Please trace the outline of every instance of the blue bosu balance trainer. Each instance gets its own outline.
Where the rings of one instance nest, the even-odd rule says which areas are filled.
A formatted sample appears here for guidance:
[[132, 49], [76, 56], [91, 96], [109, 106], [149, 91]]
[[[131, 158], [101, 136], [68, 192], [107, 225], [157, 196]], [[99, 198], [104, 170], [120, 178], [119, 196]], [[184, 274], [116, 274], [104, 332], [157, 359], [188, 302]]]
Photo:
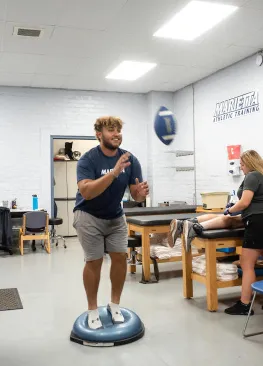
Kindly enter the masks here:
[[118, 324], [114, 324], [110, 313], [107, 307], [99, 307], [100, 318], [104, 328], [94, 330], [88, 327], [88, 313], [86, 312], [80, 315], [75, 322], [70, 336], [70, 340], [85, 346], [90, 346], [107, 347], [127, 344], [135, 341], [143, 337], [145, 331], [143, 323], [138, 316], [130, 310], [124, 308], [120, 308], [125, 320], [124, 323]]

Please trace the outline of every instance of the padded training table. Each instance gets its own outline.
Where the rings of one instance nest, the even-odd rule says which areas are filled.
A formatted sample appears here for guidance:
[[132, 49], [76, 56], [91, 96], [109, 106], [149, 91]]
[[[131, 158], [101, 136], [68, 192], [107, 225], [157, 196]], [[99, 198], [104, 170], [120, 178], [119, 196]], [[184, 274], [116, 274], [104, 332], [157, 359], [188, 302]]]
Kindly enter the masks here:
[[197, 206], [193, 205], [173, 205], [175, 206], [154, 207], [142, 207], [124, 208], [124, 212], [127, 217], [135, 216], [154, 215], [172, 214], [187, 213], [192, 213], [196, 212]]
[[[202, 233], [202, 235], [195, 238], [191, 243], [198, 249], [205, 249], [206, 265], [206, 276], [202, 276], [196, 273], [192, 273], [192, 251], [186, 252], [185, 247], [184, 237], [182, 236], [183, 249], [182, 250], [183, 272], [183, 285], [184, 297], [189, 299], [193, 297], [193, 281], [197, 281], [204, 284], [206, 286], [207, 296], [207, 309], [210, 311], [217, 311], [218, 307], [218, 297], [217, 290], [220, 288], [224, 288], [236, 286], [240, 286], [242, 282], [241, 278], [229, 281], [221, 281], [217, 280], [217, 273], [216, 258], [221, 257], [232, 256], [236, 254], [240, 254], [240, 250], [242, 246], [244, 233], [244, 229], [233, 229], [207, 230]], [[219, 252], [216, 249], [229, 248], [232, 247], [236, 248], [236, 251], [231, 253]]]
[[[128, 229], [128, 235], [130, 236], [135, 235], [136, 232], [141, 233], [142, 237], [142, 261], [144, 278], [145, 282], [150, 282], [150, 265], [152, 262], [150, 256], [150, 239], [149, 235], [153, 233], [168, 233], [170, 229], [170, 222], [174, 219], [186, 220], [204, 214], [188, 213], [183, 213], [181, 214], [171, 214], [155, 215], [135, 216], [127, 217]], [[182, 260], [182, 256], [161, 260], [156, 259], [157, 263], [171, 262], [180, 261]], [[136, 272], [136, 265], [130, 265], [130, 272]]]

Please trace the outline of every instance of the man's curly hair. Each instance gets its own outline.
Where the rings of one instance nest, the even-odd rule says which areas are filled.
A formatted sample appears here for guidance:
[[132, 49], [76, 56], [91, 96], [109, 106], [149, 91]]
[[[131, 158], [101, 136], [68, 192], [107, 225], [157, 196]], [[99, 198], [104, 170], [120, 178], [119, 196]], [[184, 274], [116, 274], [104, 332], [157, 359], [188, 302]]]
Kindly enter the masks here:
[[121, 130], [123, 126], [123, 122], [119, 117], [109, 116], [105, 116], [97, 119], [94, 125], [95, 131], [97, 132], [101, 132], [103, 127], [109, 128], [116, 127]]

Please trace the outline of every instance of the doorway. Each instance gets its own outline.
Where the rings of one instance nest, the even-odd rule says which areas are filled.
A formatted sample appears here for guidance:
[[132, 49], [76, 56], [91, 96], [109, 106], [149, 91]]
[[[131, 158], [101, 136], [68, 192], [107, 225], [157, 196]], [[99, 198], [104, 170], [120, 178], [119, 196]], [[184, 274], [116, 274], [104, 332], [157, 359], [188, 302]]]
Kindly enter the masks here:
[[77, 190], [77, 186], [76, 171], [79, 158], [88, 151], [99, 144], [98, 140], [92, 136], [62, 136], [52, 135], [50, 144], [51, 148], [51, 209], [52, 217], [63, 218], [63, 224], [58, 226], [56, 230], [58, 235], [61, 235], [65, 237], [76, 236], [76, 233], [72, 225], [73, 223], [73, 212]]

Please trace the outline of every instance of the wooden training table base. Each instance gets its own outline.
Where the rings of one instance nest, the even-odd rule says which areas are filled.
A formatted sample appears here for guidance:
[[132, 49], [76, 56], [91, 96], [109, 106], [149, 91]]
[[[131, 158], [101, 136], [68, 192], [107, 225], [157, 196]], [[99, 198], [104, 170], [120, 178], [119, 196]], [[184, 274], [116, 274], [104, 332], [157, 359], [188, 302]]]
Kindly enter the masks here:
[[[150, 282], [151, 275], [150, 266], [152, 263], [150, 256], [150, 234], [163, 233], [168, 233], [170, 230], [170, 224], [171, 220], [176, 219], [183, 220], [193, 218], [203, 214], [197, 214], [194, 212], [190, 213], [180, 213], [161, 215], [147, 215], [143, 216], [127, 217], [128, 231], [128, 235], [131, 236], [135, 235], [135, 233], [140, 233], [142, 242], [142, 260], [144, 280], [146, 282]], [[156, 263], [161, 263], [182, 261], [182, 255], [171, 258], [162, 260], [156, 259]], [[134, 273], [136, 272], [136, 264], [129, 264], [129, 272]]]
[[[236, 286], [240, 286], [242, 282], [241, 278], [230, 281], [217, 281], [216, 257], [222, 257], [233, 256], [239, 252], [243, 242], [243, 238], [233, 238], [211, 239], [196, 238], [191, 242], [196, 248], [205, 250], [206, 258], [206, 277], [192, 272], [192, 251], [186, 252], [184, 243], [184, 239], [182, 236], [183, 246], [182, 254], [183, 268], [183, 289], [184, 297], [189, 299], [193, 297], [193, 281], [198, 281], [206, 286], [207, 296], [207, 309], [210, 311], [217, 311], [218, 307], [218, 295], [217, 290], [220, 288], [224, 288]], [[217, 252], [216, 249], [235, 247], [237, 251], [231, 253]]]
[[[150, 234], [155, 233], [165, 233], [169, 232], [170, 225], [150, 226], [142, 226], [129, 223], [128, 226], [128, 235], [130, 236], [135, 235], [135, 231], [142, 235], [142, 262], [144, 274], [144, 278], [146, 282], [150, 281], [151, 274], [150, 270], [150, 266], [152, 262], [150, 255]], [[178, 257], [174, 257], [166, 260], [160, 260], [156, 259], [157, 263], [171, 262], [182, 261], [182, 256]], [[133, 273], [136, 272], [136, 265], [130, 265], [129, 271]]]

